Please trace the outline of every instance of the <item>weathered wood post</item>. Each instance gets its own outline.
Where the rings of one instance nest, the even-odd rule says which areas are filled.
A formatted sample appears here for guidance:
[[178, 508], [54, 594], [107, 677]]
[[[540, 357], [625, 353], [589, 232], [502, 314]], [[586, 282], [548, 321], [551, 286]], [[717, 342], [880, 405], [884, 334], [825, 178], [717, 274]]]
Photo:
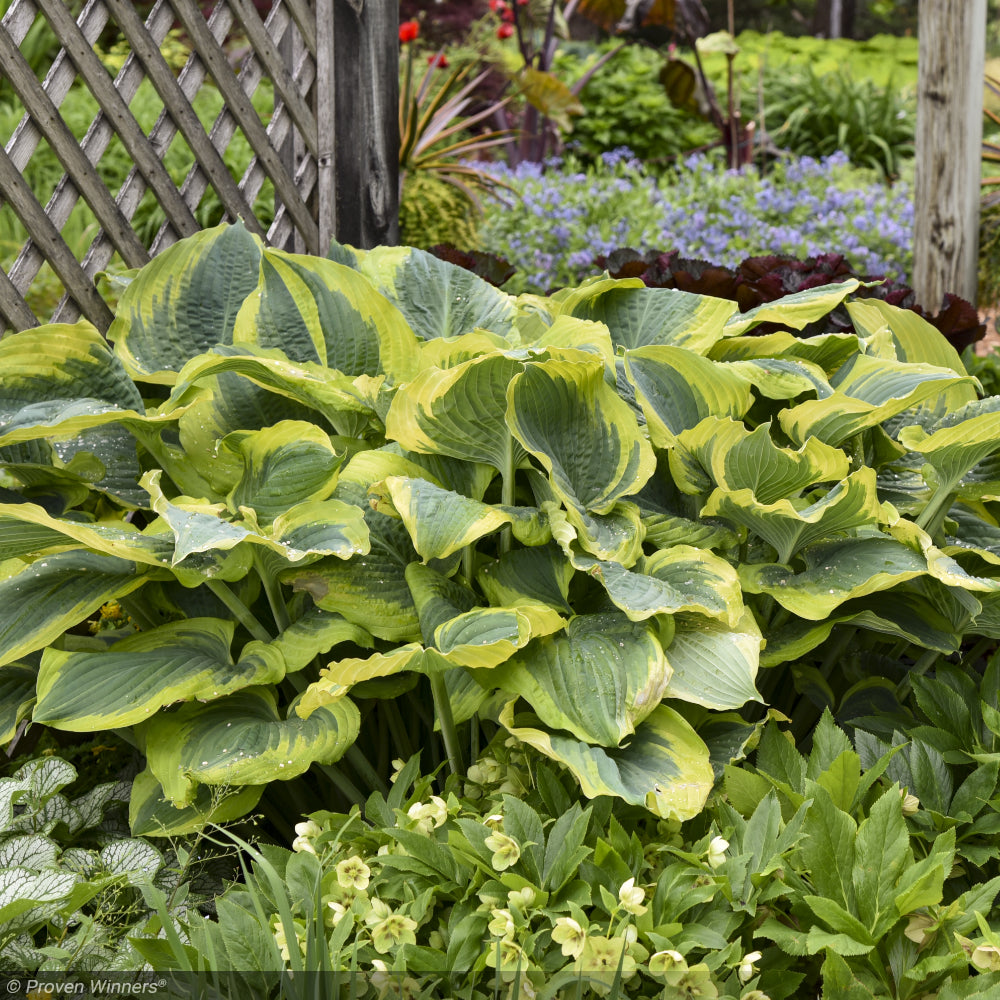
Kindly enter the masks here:
[[399, 153], [398, 0], [333, 0], [333, 57], [334, 127], [333, 163], [335, 210], [335, 237], [341, 242], [362, 248], [398, 243], [398, 157]]
[[987, 0], [921, 0], [919, 7], [919, 69], [916, 144], [914, 271], [913, 283], [918, 303], [933, 311], [940, 309], [944, 294], [950, 292], [976, 302], [979, 223], [983, 83]]

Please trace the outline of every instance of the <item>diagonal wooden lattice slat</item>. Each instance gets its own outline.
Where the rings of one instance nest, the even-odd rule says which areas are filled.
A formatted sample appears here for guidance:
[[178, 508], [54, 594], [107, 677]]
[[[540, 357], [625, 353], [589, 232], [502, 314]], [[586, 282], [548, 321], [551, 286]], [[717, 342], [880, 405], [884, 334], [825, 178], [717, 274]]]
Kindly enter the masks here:
[[[395, 106], [395, 3], [354, 0], [273, 0], [264, 19], [252, 0], [217, 0], [207, 18], [200, 0], [157, 0], [144, 22], [130, 0], [88, 0], [77, 18], [63, 0], [14, 0], [0, 24], [0, 83], [6, 81], [25, 113], [9, 138], [0, 135], [0, 212], [13, 212], [28, 236], [10, 268], [0, 268], [0, 328], [23, 329], [43, 321], [72, 322], [82, 315], [105, 331], [113, 316], [94, 286], [97, 275], [109, 266], [139, 267], [157, 253], [201, 227], [207, 195], [228, 221], [239, 219], [268, 243], [301, 252], [324, 253], [333, 234], [361, 246], [391, 240], [395, 230], [394, 164], [390, 162], [392, 127], [370, 122], [369, 105]], [[359, 100], [368, 135], [333, 119], [345, 100], [335, 101], [335, 34], [341, 24], [355, 68], [384, 78], [385, 101]], [[374, 224], [362, 218], [344, 238], [336, 226], [338, 207], [366, 204], [356, 193], [334, 191], [339, 162], [345, 163], [353, 184], [378, 210]], [[41, 80], [19, 47], [40, 19], [56, 37], [61, 48]], [[83, 138], [76, 139], [59, 111], [74, 88], [85, 87], [100, 108]], [[65, 289], [63, 297], [48, 315], [35, 315], [25, 298], [46, 263]], [[80, 261], [63, 236], [66, 225], [82, 201], [97, 220], [96, 230]], [[48, 194], [32, 190], [24, 175], [34, 155], [49, 150], [64, 173]], [[102, 180], [101, 162], [113, 144], [120, 144], [133, 166], [116, 192]], [[151, 128], [144, 130], [130, 106], [147, 80], [164, 108]], [[102, 35], [115, 34], [127, 43], [128, 55], [113, 79], [95, 48]], [[208, 127], [195, 112], [196, 96], [209, 83], [221, 95], [222, 111]], [[172, 28], [180, 31], [190, 53], [178, 73], [160, 50]], [[185, 144], [191, 165], [178, 183], [165, 166], [173, 143]], [[147, 224], [140, 239], [136, 214], [153, 197], [163, 218], [152, 236]], [[250, 150], [238, 181], [227, 164], [227, 151], [239, 136]], [[256, 215], [268, 183], [274, 192], [273, 209]], [[274, 96], [263, 118], [259, 112], [265, 80]], [[247, 50], [236, 66], [232, 60], [234, 34]], [[358, 46], [359, 31], [390, 42]], [[382, 68], [363, 70], [373, 51]], [[343, 151], [335, 153], [334, 137], [345, 139]], [[377, 176], [367, 181], [367, 164], [375, 164]]]

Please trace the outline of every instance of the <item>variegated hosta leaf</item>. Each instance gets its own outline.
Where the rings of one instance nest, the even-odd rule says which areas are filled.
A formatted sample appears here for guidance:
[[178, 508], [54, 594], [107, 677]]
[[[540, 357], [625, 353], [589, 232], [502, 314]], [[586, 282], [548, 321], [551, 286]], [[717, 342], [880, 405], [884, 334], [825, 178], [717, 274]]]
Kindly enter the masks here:
[[906, 544], [876, 531], [867, 531], [856, 537], [819, 543], [800, 552], [808, 567], [798, 574], [785, 565], [746, 565], [739, 568], [743, 592], [768, 594], [780, 604], [801, 618], [817, 621], [824, 619], [848, 600], [889, 589], [899, 583], [928, 573], [926, 560]]
[[860, 282], [855, 279], [849, 279], [843, 282], [816, 287], [785, 296], [775, 302], [767, 302], [744, 313], [736, 313], [726, 324], [725, 335], [732, 336], [743, 334], [761, 323], [772, 322], [796, 329], [804, 329], [808, 324], [823, 318], [859, 287]]
[[142, 586], [150, 576], [133, 562], [104, 555], [77, 550], [45, 556], [9, 575], [0, 574], [0, 607], [4, 608], [0, 622], [0, 666], [16, 661], [28, 653], [45, 647], [68, 629], [83, 621], [105, 603], [123, 597]]
[[197, 785], [192, 803], [179, 809], [165, 798], [162, 787], [148, 768], [137, 774], [132, 783], [129, 810], [129, 823], [133, 835], [145, 837], [175, 837], [203, 831], [211, 823], [221, 824], [243, 817], [256, 806], [264, 790], [264, 785], [225, 789]]
[[573, 567], [600, 580], [614, 604], [632, 621], [642, 621], [659, 614], [673, 614], [686, 611], [697, 612], [735, 627], [744, 611], [738, 576], [735, 569], [726, 561], [710, 552], [685, 545], [678, 545], [642, 558], [631, 571], [614, 562], [604, 562], [585, 556], [574, 554], [570, 556]]
[[679, 489], [692, 493], [707, 493], [706, 484], [713, 483], [724, 491], [749, 490], [760, 503], [769, 504], [784, 498], [795, 497], [806, 487], [814, 483], [840, 480], [847, 476], [849, 469], [848, 457], [840, 450], [810, 438], [797, 450], [779, 447], [771, 438], [770, 423], [763, 423], [750, 432], [742, 423], [726, 418], [708, 417], [692, 429], [681, 433], [669, 455], [671, 474]]
[[928, 572], [933, 578], [950, 587], [959, 588], [958, 593], [964, 593], [968, 601], [975, 600], [971, 593], [994, 591], [1000, 589], [1000, 578], [983, 577], [970, 574], [954, 559], [949, 556], [934, 544], [929, 534], [913, 522], [900, 518], [885, 528], [888, 534], [910, 546], [913, 550], [921, 553], [927, 561]]
[[752, 401], [750, 382], [730, 366], [715, 363], [686, 349], [668, 346], [653, 346], [627, 352], [625, 356], [626, 371], [644, 413], [653, 445], [660, 448], [670, 447], [680, 432], [694, 427], [704, 418], [710, 416], [742, 418], [749, 409]]
[[445, 557], [510, 523], [513, 519], [497, 508], [435, 485], [422, 478], [415, 479], [391, 476], [369, 490], [388, 499], [378, 501], [377, 509], [387, 514], [399, 516], [409, 532], [414, 548], [424, 561]]
[[[418, 559], [405, 526], [402, 522], [369, 508], [363, 513], [369, 530], [370, 548], [367, 553], [346, 560], [325, 558], [306, 567], [288, 569], [280, 575], [280, 582], [292, 585], [294, 589], [307, 591], [320, 608], [340, 614], [349, 621], [362, 627], [378, 638], [404, 643], [421, 637], [415, 604], [405, 578], [406, 566]], [[341, 482], [335, 498], [356, 506], [367, 504], [367, 483]]]
[[184, 704], [177, 712], [157, 714], [142, 726], [148, 766], [163, 788], [164, 794], [174, 805], [183, 806], [194, 803], [197, 785], [261, 785], [273, 780], [287, 780], [302, 774], [314, 762], [329, 764], [338, 760], [358, 736], [360, 721], [358, 710], [347, 697], [318, 707], [305, 719], [294, 713], [283, 719], [278, 714], [274, 690], [255, 686], [204, 704]]
[[829, 333], [807, 338], [796, 337], [785, 331], [760, 336], [750, 335], [728, 338], [717, 343], [708, 354], [715, 361], [737, 361], [757, 359], [800, 359], [820, 368], [829, 376], [860, 350], [859, 338], [854, 334]]
[[374, 289], [373, 284], [355, 269], [322, 258], [303, 256], [266, 248], [260, 263], [260, 283], [239, 312], [233, 333], [233, 342], [266, 349], [278, 348], [295, 361], [312, 362], [351, 376], [386, 374], [399, 381], [410, 377], [416, 369], [418, 341], [401, 312]]
[[542, 503], [543, 511], [547, 516], [553, 537], [567, 555], [574, 551], [574, 542], [585, 552], [601, 560], [615, 562], [627, 568], [632, 566], [642, 554], [644, 531], [638, 506], [628, 501], [618, 501], [608, 514], [595, 515], [579, 511], [572, 507], [566, 512], [551, 502]]
[[370, 649], [374, 644], [371, 634], [359, 626], [349, 622], [341, 616], [313, 607], [281, 633], [271, 645], [283, 656], [288, 673], [302, 670], [317, 657], [327, 653], [335, 646], [345, 641]]
[[666, 696], [717, 710], [736, 709], [750, 701], [763, 701], [755, 687], [761, 649], [764, 643], [760, 630], [751, 611], [747, 608], [730, 628], [717, 621], [707, 621], [698, 615], [683, 615], [676, 619], [673, 639], [665, 650], [672, 672]]
[[513, 345], [503, 337], [485, 330], [478, 329], [474, 331], [454, 337], [438, 338], [422, 341], [419, 346], [419, 370], [424, 370], [429, 368], [448, 369], [478, 357], [512, 349]]
[[222, 440], [222, 446], [239, 456], [243, 463], [243, 473], [226, 500], [235, 514], [241, 507], [253, 508], [260, 523], [268, 523], [296, 504], [326, 499], [333, 492], [344, 456], [336, 452], [328, 435], [314, 424], [297, 421], [283, 421], [277, 425], [257, 431], [234, 431]]
[[829, 381], [835, 392], [825, 398], [803, 402], [778, 414], [780, 426], [794, 443], [801, 444], [815, 437], [835, 447], [853, 436], [923, 402], [939, 397], [955, 386], [975, 383], [969, 376], [962, 377], [949, 368], [896, 361], [865, 355], [855, 355]]
[[731, 362], [728, 367], [735, 373], [747, 379], [762, 397], [779, 400], [791, 400], [804, 393], [814, 393], [821, 399], [831, 395], [833, 391], [822, 368], [803, 360], [792, 358], [760, 358], [752, 360]]
[[0, 744], [6, 745], [14, 736], [21, 721], [29, 715], [35, 700], [35, 687], [37, 671], [33, 668], [21, 663], [10, 663], [0, 668]]
[[236, 622], [210, 619], [195, 619], [184, 622], [173, 622], [125, 638], [103, 653], [69, 652], [48, 648], [43, 654], [37, 683], [38, 700], [33, 713], [34, 720], [66, 730], [82, 732], [115, 729], [147, 720], [157, 710], [175, 702], [214, 699], [254, 684], [276, 684], [285, 676], [285, 662], [275, 646], [256, 641], [248, 643], [235, 663], [230, 651]]
[[969, 404], [943, 418], [929, 434], [922, 426], [905, 427], [898, 435], [900, 443], [910, 450], [922, 454], [938, 475], [944, 489], [949, 490], [958, 485], [963, 475], [1000, 448], [1000, 396], [993, 396]]
[[608, 514], [619, 499], [638, 491], [655, 472], [655, 457], [649, 444], [641, 434], [630, 410], [604, 379], [604, 364], [598, 361], [582, 363], [549, 361], [524, 365], [524, 371], [513, 378], [508, 389], [507, 422], [520, 443], [541, 462], [548, 473], [551, 486], [561, 501], [581, 513]]
[[568, 601], [569, 585], [575, 571], [568, 558], [553, 543], [538, 547], [514, 549], [503, 555], [498, 561], [487, 564], [478, 571], [476, 580], [492, 606], [514, 606], [527, 602], [540, 602], [569, 615], [573, 610]]
[[548, 727], [571, 731], [578, 739], [604, 746], [618, 746], [662, 700], [670, 677], [670, 668], [654, 630], [616, 613], [575, 616], [565, 632], [542, 638], [491, 671], [488, 683], [525, 698]]
[[615, 348], [610, 336], [610, 332], [605, 324], [586, 320], [567, 315], [559, 315], [548, 325], [541, 324], [536, 336], [531, 338], [531, 347], [548, 349], [551, 356], [558, 353], [560, 349], [588, 352], [602, 357], [607, 364], [613, 365], [615, 360]]
[[[267, 531], [261, 531], [261, 541], [289, 562], [297, 562], [310, 557], [332, 555], [345, 560], [357, 554], [367, 554], [370, 548], [369, 532], [361, 507], [335, 499], [318, 501], [308, 501], [297, 505], [275, 518]], [[256, 524], [255, 519], [247, 509], [243, 514], [247, 523]]]
[[127, 417], [145, 419], [145, 408], [138, 390], [96, 329], [89, 323], [82, 321], [74, 325], [52, 324], [11, 335], [0, 340], [0, 446], [29, 441], [55, 432], [65, 437]]
[[693, 521], [679, 516], [663, 513], [643, 513], [641, 521], [645, 531], [645, 541], [659, 549], [666, 549], [679, 544], [693, 544], [702, 549], [716, 549], [725, 550], [734, 548], [740, 541], [740, 533], [720, 523], [713, 523], [707, 520]]
[[668, 345], [685, 348], [697, 354], [705, 354], [718, 341], [724, 337], [726, 324], [738, 307], [731, 301], [674, 289], [618, 286], [594, 295], [582, 296], [570, 307], [574, 316], [604, 323], [610, 330], [613, 343], [629, 350], [654, 345]]
[[142, 268], [124, 291], [107, 337], [116, 344], [116, 352], [129, 374], [144, 381], [172, 384], [185, 362], [219, 344], [232, 344], [234, 322], [244, 301], [257, 287], [261, 253], [259, 241], [239, 223], [205, 230], [168, 248]]
[[[376, 652], [367, 657], [347, 657], [330, 663], [319, 672], [319, 678], [308, 686], [296, 702], [295, 709], [297, 715], [306, 719], [319, 707], [340, 701], [353, 685], [370, 680], [387, 677], [406, 671], [423, 671], [425, 664], [425, 650], [418, 642], [411, 642], [385, 653]], [[439, 661], [436, 666], [444, 666]]]
[[424, 370], [395, 394], [385, 422], [386, 436], [412, 452], [438, 454], [488, 465], [504, 474], [526, 462], [526, 452], [512, 435], [506, 421], [508, 387], [512, 378], [523, 370], [524, 362], [503, 354], [494, 354], [472, 359], [446, 371]]
[[512, 330], [516, 312], [514, 299], [469, 271], [415, 248], [382, 246], [371, 251], [360, 261], [359, 269], [402, 313], [418, 337], [425, 340], [442, 337], [449, 338], [472, 332], [478, 328], [506, 337]]
[[769, 504], [761, 503], [748, 488], [729, 493], [720, 487], [712, 492], [702, 510], [703, 516], [720, 516], [733, 523], [743, 525], [777, 549], [779, 562], [787, 563], [795, 553], [812, 542], [856, 528], [877, 525], [881, 509], [877, 494], [875, 471], [869, 467], [862, 467], [836, 485], [827, 493], [811, 503], [801, 499], [781, 499]]
[[926, 649], [934, 649], [947, 654], [960, 648], [961, 638], [956, 633], [953, 623], [922, 595], [897, 587], [892, 590], [879, 592], [876, 596], [847, 602], [833, 615], [821, 621], [795, 619], [768, 633], [766, 647], [760, 658], [762, 667], [772, 667], [800, 659], [826, 641], [837, 624], [849, 623], [853, 626], [915, 643]]
[[[246, 392], [248, 382], [257, 387], [265, 389], [329, 419], [340, 434], [353, 435], [362, 432], [373, 412], [364, 390], [371, 383], [367, 376], [353, 378], [319, 364], [292, 361], [280, 350], [251, 349], [241, 346], [217, 347], [213, 352], [196, 357], [186, 364], [180, 373], [165, 410], [170, 413], [170, 407], [186, 405], [191, 395], [207, 387], [216, 394], [219, 383], [216, 376], [229, 374], [239, 377], [229, 383]], [[273, 418], [261, 427], [278, 422]], [[238, 428], [230, 425], [225, 432]], [[254, 429], [243, 424], [241, 429]]]
[[988, 521], [979, 516], [973, 511], [960, 505], [955, 505], [950, 510], [945, 524], [946, 532], [946, 543], [941, 550], [950, 557], [969, 552], [974, 553], [993, 565], [1000, 565], [1000, 528], [992, 517]]
[[685, 719], [666, 705], [659, 705], [638, 728], [625, 747], [608, 749], [589, 745], [564, 734], [543, 731], [539, 720], [531, 714], [514, 715], [514, 704], [511, 700], [502, 711], [498, 720], [511, 734], [567, 767], [579, 783], [583, 794], [589, 798], [612, 795], [634, 805], [642, 805], [661, 818], [678, 821], [689, 819], [700, 813], [713, 786], [714, 776], [707, 747]]

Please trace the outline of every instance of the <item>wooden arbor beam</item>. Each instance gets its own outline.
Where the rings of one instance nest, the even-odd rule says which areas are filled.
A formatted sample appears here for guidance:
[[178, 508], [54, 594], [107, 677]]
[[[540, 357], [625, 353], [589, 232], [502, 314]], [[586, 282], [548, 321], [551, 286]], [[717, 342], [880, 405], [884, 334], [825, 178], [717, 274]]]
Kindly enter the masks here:
[[919, 7], [919, 69], [916, 147], [914, 270], [913, 283], [918, 303], [931, 311], [940, 310], [945, 293], [954, 293], [976, 303], [977, 291], [983, 80], [985, 57], [986, 0], [921, 0]]

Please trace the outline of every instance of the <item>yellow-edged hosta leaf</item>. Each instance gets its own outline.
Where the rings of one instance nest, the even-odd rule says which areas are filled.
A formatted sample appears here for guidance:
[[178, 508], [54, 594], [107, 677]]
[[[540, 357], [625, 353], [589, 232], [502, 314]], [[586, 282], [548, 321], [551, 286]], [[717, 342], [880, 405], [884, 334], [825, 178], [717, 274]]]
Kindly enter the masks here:
[[812, 483], [841, 480], [848, 474], [849, 464], [846, 454], [815, 439], [808, 440], [798, 449], [782, 448], [774, 442], [770, 432], [770, 423], [764, 423], [749, 432], [743, 423], [728, 418], [708, 417], [695, 427], [678, 435], [676, 446], [669, 454], [671, 474], [679, 489], [685, 492], [704, 493], [713, 484], [727, 491], [749, 490], [759, 502], [766, 504], [797, 495]]
[[417, 370], [418, 340], [395, 304], [380, 295], [371, 281], [357, 270], [331, 260], [265, 249], [260, 266], [260, 284], [247, 300], [236, 320], [232, 342], [263, 348], [278, 348], [295, 361], [315, 363], [351, 376], [385, 374], [397, 381], [408, 378]]
[[480, 329], [505, 337], [512, 331], [516, 312], [515, 300], [470, 271], [440, 259], [425, 251], [409, 247], [380, 246], [368, 252], [359, 265], [359, 269], [401, 312], [417, 336], [423, 340], [454, 337]]
[[508, 387], [512, 379], [524, 369], [523, 361], [500, 353], [472, 359], [445, 371], [434, 369], [424, 370], [395, 394], [385, 421], [387, 438], [397, 441], [407, 451], [444, 455], [468, 461], [486, 464], [501, 472], [518, 467], [526, 461], [526, 454], [520, 443], [514, 439], [506, 421]]
[[867, 531], [855, 537], [818, 543], [800, 553], [808, 568], [798, 573], [784, 565], [745, 565], [740, 568], [740, 580], [745, 593], [765, 593], [794, 614], [812, 621], [823, 620], [848, 600], [890, 589], [897, 584], [927, 574], [927, 561], [906, 544], [876, 531]]
[[513, 700], [502, 709], [499, 721], [510, 733], [566, 767], [577, 780], [584, 795], [589, 798], [612, 795], [634, 805], [644, 806], [659, 817], [675, 821], [689, 820], [701, 812], [715, 780], [708, 749], [684, 718], [666, 705], [660, 705], [647, 717], [625, 747], [608, 749], [592, 746], [561, 733], [546, 732], [537, 718], [529, 713], [515, 715]]
[[740, 532], [724, 525], [703, 520], [695, 521], [675, 515], [663, 513], [643, 513], [642, 522], [645, 532], [645, 541], [659, 549], [666, 549], [678, 544], [693, 544], [702, 549], [716, 549], [725, 550], [734, 548], [741, 541]]
[[729, 627], [719, 621], [708, 621], [696, 615], [682, 615], [675, 622], [674, 636], [665, 651], [672, 670], [666, 696], [717, 710], [736, 709], [750, 701], [762, 701], [754, 685], [764, 640], [752, 612], [744, 608], [738, 620]]
[[242, 787], [228, 790], [220, 796], [217, 790], [198, 785], [192, 804], [179, 809], [165, 798], [160, 783], [147, 767], [132, 780], [129, 811], [129, 824], [133, 836], [152, 837], [176, 837], [204, 831], [209, 824], [223, 824], [243, 817], [256, 806], [265, 789], [264, 785]]
[[848, 359], [858, 353], [861, 347], [858, 336], [854, 334], [840, 333], [823, 334], [806, 338], [796, 337], [786, 332], [781, 331], [761, 336], [750, 335], [728, 338], [717, 343], [708, 354], [713, 360], [732, 362], [756, 359], [800, 359], [820, 368], [829, 376], [839, 369]]
[[145, 419], [145, 409], [139, 391], [98, 332], [90, 323], [82, 321], [76, 324], [51, 324], [7, 336], [0, 340], [0, 446], [28, 441], [56, 433], [65, 438], [91, 428], [128, 418]]
[[283, 656], [288, 673], [305, 669], [317, 656], [322, 656], [341, 643], [347, 642], [370, 649], [374, 644], [371, 634], [363, 628], [346, 620], [341, 616], [313, 606], [300, 618], [291, 624], [271, 645]]
[[13, 739], [22, 720], [29, 715], [35, 700], [37, 670], [23, 663], [10, 663], [0, 668], [0, 744], [6, 745]]
[[514, 346], [501, 336], [486, 330], [476, 330], [458, 336], [421, 341], [419, 347], [420, 371], [430, 368], [448, 369], [469, 360], [489, 354], [509, 350]]
[[821, 399], [833, 393], [823, 369], [819, 366], [803, 360], [791, 358], [759, 358], [754, 360], [730, 362], [728, 367], [735, 373], [747, 379], [757, 390], [760, 395], [768, 399], [786, 400], [793, 399], [804, 393], [815, 393]]
[[743, 615], [742, 595], [736, 570], [726, 561], [710, 552], [685, 545], [678, 545], [642, 558], [631, 571], [616, 563], [599, 561], [586, 556], [572, 555], [571, 562], [575, 568], [600, 580], [612, 601], [633, 621], [643, 621], [656, 615], [684, 612], [697, 612], [735, 627]]
[[105, 603], [125, 596], [142, 586], [150, 577], [149, 570], [130, 561], [85, 551], [76, 550], [44, 556], [18, 570], [13, 565], [0, 578], [0, 607], [4, 608], [0, 621], [0, 666], [17, 661], [30, 652], [46, 647], [68, 629], [82, 622]]
[[642, 554], [644, 530], [638, 506], [630, 501], [618, 501], [608, 514], [597, 515], [581, 512], [572, 507], [565, 511], [550, 502], [543, 503], [543, 509], [547, 516], [553, 538], [568, 556], [571, 552], [574, 541], [585, 552], [600, 560], [615, 562], [627, 568], [633, 566]]
[[260, 242], [239, 223], [205, 230], [166, 249], [138, 271], [121, 296], [114, 322], [107, 333], [128, 373], [143, 380], [172, 385], [185, 362], [219, 344], [231, 344], [238, 311], [257, 286], [261, 255]]
[[861, 431], [874, 426], [918, 404], [941, 396], [957, 385], [974, 383], [969, 376], [962, 377], [949, 368], [891, 360], [867, 355], [855, 355], [829, 381], [835, 392], [822, 399], [806, 401], [779, 413], [780, 426], [794, 443], [801, 444], [813, 436], [835, 447]]
[[732, 336], [742, 334], [762, 323], [773, 322], [795, 329], [803, 329], [809, 324], [823, 318], [861, 285], [857, 279], [849, 279], [840, 283], [819, 286], [785, 296], [780, 299], [762, 304], [744, 313], [737, 313], [726, 323], [726, 336]]
[[[510, 523], [512, 518], [497, 508], [441, 488], [424, 479], [391, 476], [369, 490], [388, 497], [389, 507], [384, 513], [396, 513], [404, 523], [412, 539], [414, 548], [424, 561], [445, 557]], [[377, 509], [382, 510], [384, 501], [379, 503]]]
[[[267, 531], [261, 531], [260, 540], [290, 562], [296, 562], [308, 557], [332, 555], [342, 559], [348, 559], [357, 554], [367, 554], [370, 550], [370, 539], [363, 509], [340, 500], [329, 499], [301, 503], [275, 518]], [[252, 513], [244, 510], [245, 515]]]
[[680, 432], [694, 427], [703, 419], [710, 416], [742, 418], [749, 409], [752, 401], [750, 381], [737, 372], [733, 366], [719, 364], [683, 348], [667, 346], [653, 346], [625, 352], [626, 371], [646, 419], [652, 444], [660, 448], [670, 447]]
[[328, 435], [317, 425], [299, 421], [283, 421], [279, 424], [257, 431], [234, 431], [222, 439], [222, 446], [237, 455], [243, 462], [242, 475], [227, 498], [231, 511], [236, 512], [242, 507], [252, 507], [261, 523], [269, 523], [296, 504], [327, 499], [335, 488], [339, 469], [345, 455], [336, 452]]
[[414, 642], [396, 648], [387, 653], [376, 652], [365, 658], [350, 657], [331, 662], [319, 672], [319, 679], [308, 686], [296, 703], [296, 713], [303, 718], [308, 718], [317, 708], [337, 701], [344, 697], [351, 686], [369, 680], [390, 676], [404, 671], [420, 669], [423, 665], [424, 649], [419, 643]]
[[960, 564], [935, 545], [927, 532], [911, 521], [900, 518], [893, 524], [886, 527], [886, 533], [910, 546], [913, 550], [921, 553], [926, 558], [929, 575], [950, 587], [961, 588], [960, 592], [983, 592], [1000, 590], [1000, 579], [976, 576], [967, 572]]
[[538, 547], [514, 549], [505, 554], [497, 561], [486, 564], [476, 573], [476, 580], [492, 606], [514, 606], [527, 602], [540, 602], [567, 614], [573, 613], [568, 600], [569, 585], [575, 571], [568, 558], [553, 543]]
[[361, 725], [358, 710], [347, 697], [317, 707], [305, 720], [295, 713], [283, 720], [278, 713], [273, 689], [253, 686], [206, 704], [185, 704], [175, 712], [158, 714], [142, 726], [148, 767], [161, 784], [166, 798], [176, 805], [185, 806], [194, 802], [198, 785], [261, 785], [273, 780], [287, 780], [302, 774], [315, 762], [326, 764], [336, 762], [356, 739]]
[[859, 527], [876, 526], [880, 512], [874, 468], [862, 467], [832, 488], [828, 493], [811, 503], [800, 499], [793, 500], [783, 499], [767, 504], [760, 502], [748, 488], [731, 492], [718, 488], [711, 494], [702, 510], [702, 515], [722, 517], [733, 523], [743, 525], [774, 547], [778, 553], [780, 562], [788, 562], [795, 553], [813, 541]]
[[570, 621], [567, 631], [541, 638], [527, 650], [519, 652], [490, 672], [489, 683], [525, 698], [548, 727], [567, 730], [585, 742], [617, 748], [662, 700], [670, 677], [670, 667], [654, 631], [646, 625], [629, 621], [624, 615], [607, 613], [577, 616]]
[[256, 641], [250, 642], [235, 662], [230, 651], [236, 622], [203, 618], [169, 623], [122, 639], [104, 652], [67, 652], [49, 648], [43, 653], [38, 679], [38, 700], [33, 715], [36, 720], [66, 730], [81, 732], [107, 730], [132, 725], [146, 720], [162, 707], [181, 701], [210, 700], [254, 684], [276, 684], [285, 676], [285, 663], [279, 651], [271, 645]]
[[508, 390], [507, 421], [521, 445], [541, 462], [549, 475], [550, 486], [563, 503], [582, 513], [609, 514], [618, 500], [639, 490], [655, 472], [655, 456], [647, 440], [642, 436], [630, 409], [604, 379], [604, 364], [598, 361], [579, 363], [552, 361], [524, 365], [524, 371], [512, 378]]
[[582, 293], [575, 302], [571, 297], [562, 309], [578, 317], [604, 323], [610, 330], [613, 343], [628, 350], [654, 345], [669, 345], [685, 348], [697, 354], [706, 354], [712, 346], [726, 335], [727, 320], [736, 312], [737, 306], [731, 301], [674, 289], [638, 287], [621, 282], [599, 291], [600, 286], [594, 286], [595, 291], [585, 297]]
[[536, 348], [580, 350], [599, 355], [609, 364], [613, 364], [615, 359], [615, 349], [611, 339], [610, 332], [605, 324], [586, 320], [568, 315], [557, 315], [550, 324], [541, 326], [536, 337], [532, 338], [531, 345]]

